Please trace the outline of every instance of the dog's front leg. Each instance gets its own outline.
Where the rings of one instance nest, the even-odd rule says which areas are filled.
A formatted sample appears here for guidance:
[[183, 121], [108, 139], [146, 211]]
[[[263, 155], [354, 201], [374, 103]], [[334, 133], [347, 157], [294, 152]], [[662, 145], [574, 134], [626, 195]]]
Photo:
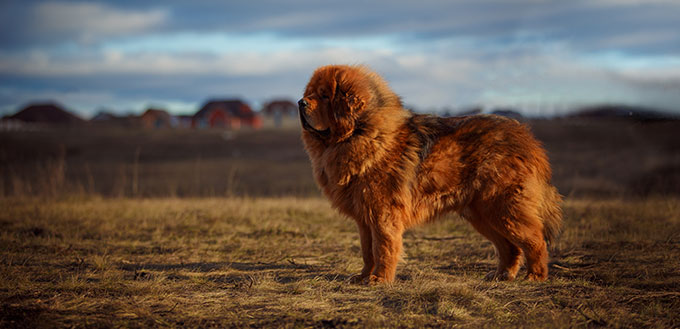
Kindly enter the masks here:
[[353, 283], [360, 283], [367, 279], [371, 274], [374, 268], [374, 260], [372, 248], [372, 235], [370, 226], [364, 222], [358, 220], [357, 225], [359, 229], [360, 238], [362, 255], [364, 265], [362, 270], [360, 274], [354, 276], [350, 278]]
[[399, 221], [392, 218], [385, 218], [374, 223], [371, 229], [373, 256], [375, 263], [375, 267], [372, 274], [368, 279], [368, 283], [378, 283], [385, 282], [389, 283], [394, 281], [396, 271], [396, 267], [402, 250], [402, 237], [404, 229]]

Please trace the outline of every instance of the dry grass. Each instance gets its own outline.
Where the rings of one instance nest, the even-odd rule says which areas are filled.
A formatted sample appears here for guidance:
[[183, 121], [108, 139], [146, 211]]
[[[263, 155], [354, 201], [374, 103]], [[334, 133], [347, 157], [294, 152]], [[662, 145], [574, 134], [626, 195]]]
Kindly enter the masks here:
[[546, 283], [488, 283], [480, 279], [496, 265], [492, 246], [461, 219], [450, 217], [405, 234], [406, 257], [399, 267], [396, 285], [371, 287], [348, 284], [348, 277], [361, 269], [359, 238], [352, 222], [337, 215], [319, 196], [296, 129], [226, 134], [222, 131], [168, 131], [65, 129], [24, 132], [0, 132], [0, 327], [500, 327], [680, 327], [680, 169], [680, 140], [676, 137], [680, 122], [653, 123], [557, 121], [531, 121], [532, 129], [548, 150], [554, 170], [554, 183], [567, 198], [564, 234], [552, 248], [551, 279]]
[[550, 281], [541, 284], [524, 282], [500, 283], [483, 282], [481, 278], [494, 267], [493, 247], [462, 220], [452, 216], [410, 232], [405, 237], [406, 260], [399, 267], [396, 285], [372, 287], [348, 284], [346, 279], [361, 268], [358, 236], [352, 222], [337, 215], [324, 200], [315, 198], [113, 199], [93, 198], [66, 199], [5, 198], [0, 200], [0, 327], [455, 327], [662, 327], [680, 327], [680, 270], [680, 201], [673, 198], [638, 201], [567, 201], [565, 231], [553, 248]]
[[231, 132], [222, 130], [167, 130], [97, 129], [84, 127], [79, 129], [54, 128], [42, 131], [16, 132], [0, 132], [0, 196], [45, 196], [52, 197], [65, 194], [96, 195], [107, 197], [223, 197], [248, 195], [253, 196], [308, 196], [319, 195], [312, 179], [309, 160], [302, 147], [299, 131], [293, 129]]

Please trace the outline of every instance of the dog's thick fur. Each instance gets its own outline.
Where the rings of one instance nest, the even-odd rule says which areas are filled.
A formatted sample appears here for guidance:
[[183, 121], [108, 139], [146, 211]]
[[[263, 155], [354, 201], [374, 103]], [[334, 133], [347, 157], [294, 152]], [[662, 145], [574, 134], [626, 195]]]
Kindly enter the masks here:
[[402, 246], [402, 236], [405, 230], [450, 211], [458, 212], [495, 245], [499, 261], [497, 270], [488, 274], [486, 279], [511, 280], [516, 276], [522, 261], [522, 254], [526, 259], [527, 279], [541, 281], [548, 277], [546, 242], [554, 238], [561, 226], [561, 197], [550, 183], [551, 171], [545, 151], [525, 126], [514, 120], [492, 115], [443, 118], [427, 115], [417, 115], [403, 108], [400, 99], [379, 75], [362, 66], [333, 65], [318, 68], [313, 74], [299, 103], [303, 142], [311, 160], [315, 179], [334, 207], [355, 220], [359, 228], [364, 266], [360, 274], [354, 277], [355, 282], [373, 283], [393, 281]]

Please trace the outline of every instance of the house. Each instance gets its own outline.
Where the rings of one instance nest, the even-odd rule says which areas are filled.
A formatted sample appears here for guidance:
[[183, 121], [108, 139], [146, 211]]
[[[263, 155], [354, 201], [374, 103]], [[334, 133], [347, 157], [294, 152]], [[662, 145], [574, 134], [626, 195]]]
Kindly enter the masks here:
[[122, 115], [118, 115], [112, 112], [104, 111], [100, 111], [94, 116], [90, 119], [90, 123], [94, 126], [99, 127], [107, 127], [130, 128], [138, 128], [144, 125], [143, 124], [141, 117], [133, 114]]
[[179, 115], [177, 116], [178, 122], [178, 128], [190, 128], [192, 127], [193, 117], [192, 115]]
[[291, 101], [286, 99], [287, 100], [276, 100], [266, 103], [263, 107], [261, 113], [267, 116], [273, 116], [279, 114], [282, 116], [297, 116], [298, 106]]
[[156, 129], [161, 128], [171, 128], [177, 126], [177, 120], [170, 115], [167, 111], [160, 109], [156, 109], [150, 108], [145, 111], [140, 117], [143, 127], [148, 128], [152, 128]]
[[100, 111], [94, 116], [89, 120], [92, 122], [107, 122], [112, 121], [118, 119], [118, 116], [117, 116], [111, 112], [105, 111]]
[[478, 107], [475, 107], [471, 108], [465, 109], [455, 114], [455, 116], [466, 116], [477, 115], [482, 113], [482, 108]]
[[274, 100], [264, 105], [261, 111], [263, 115], [273, 119], [275, 127], [281, 127], [283, 118], [290, 117], [296, 117], [298, 110], [298, 106], [290, 100]]
[[502, 116], [519, 121], [523, 121], [524, 119], [523, 115], [517, 111], [513, 109], [509, 108], [500, 108], [492, 111], [491, 114]]
[[242, 127], [250, 127], [258, 130], [262, 126], [262, 122], [259, 116], [245, 103], [239, 100], [213, 100], [206, 103], [193, 117], [192, 126], [195, 128], [219, 128], [232, 129], [236, 130]]
[[7, 117], [3, 117], [0, 121], [0, 132], [7, 131], [17, 131], [30, 130], [30, 127], [26, 127], [26, 124], [22, 121], [18, 120], [10, 119]]
[[573, 118], [595, 120], [610, 120], [612, 119], [627, 120], [642, 122], [671, 121], [680, 119], [678, 116], [658, 110], [648, 108], [622, 105], [599, 105], [582, 108], [566, 117]]
[[15, 114], [6, 118], [10, 120], [16, 120], [28, 123], [59, 125], [75, 125], [84, 124], [86, 121], [79, 117], [71, 113], [56, 103], [39, 103], [27, 106]]

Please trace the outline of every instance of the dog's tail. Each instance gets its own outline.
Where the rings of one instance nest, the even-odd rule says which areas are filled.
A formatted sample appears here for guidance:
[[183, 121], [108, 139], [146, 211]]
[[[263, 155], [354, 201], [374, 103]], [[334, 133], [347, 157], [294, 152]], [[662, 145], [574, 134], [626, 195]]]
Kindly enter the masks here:
[[545, 186], [541, 205], [540, 206], [540, 216], [543, 221], [544, 230], [544, 236], [547, 243], [550, 244], [555, 241], [561, 232], [562, 222], [562, 198], [555, 187], [547, 183]]

